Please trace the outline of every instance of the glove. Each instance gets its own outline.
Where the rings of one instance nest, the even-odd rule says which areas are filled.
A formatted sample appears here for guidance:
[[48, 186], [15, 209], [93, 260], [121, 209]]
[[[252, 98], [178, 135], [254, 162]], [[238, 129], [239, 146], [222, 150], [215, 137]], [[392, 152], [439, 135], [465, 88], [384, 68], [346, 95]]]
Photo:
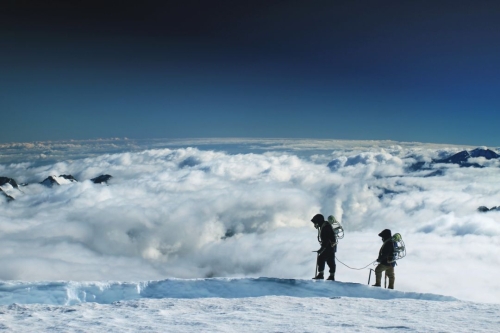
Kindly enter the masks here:
[[377, 257], [376, 262], [379, 262], [380, 264], [380, 259], [378, 258]]

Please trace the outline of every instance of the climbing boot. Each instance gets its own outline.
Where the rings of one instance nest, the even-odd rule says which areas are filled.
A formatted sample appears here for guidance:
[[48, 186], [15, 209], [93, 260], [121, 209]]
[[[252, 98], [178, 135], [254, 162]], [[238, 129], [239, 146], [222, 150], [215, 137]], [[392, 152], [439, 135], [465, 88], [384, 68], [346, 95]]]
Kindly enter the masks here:
[[324, 278], [323, 272], [319, 272], [321, 273], [318, 273], [318, 275], [312, 279], [319, 279], [317, 280], [321, 279], [325, 279]]
[[381, 287], [381, 285], [379, 284], [375, 284], [371, 286], [377, 287]]
[[330, 276], [326, 279], [328, 280], [335, 281], [335, 275], [334, 274], [330, 274]]

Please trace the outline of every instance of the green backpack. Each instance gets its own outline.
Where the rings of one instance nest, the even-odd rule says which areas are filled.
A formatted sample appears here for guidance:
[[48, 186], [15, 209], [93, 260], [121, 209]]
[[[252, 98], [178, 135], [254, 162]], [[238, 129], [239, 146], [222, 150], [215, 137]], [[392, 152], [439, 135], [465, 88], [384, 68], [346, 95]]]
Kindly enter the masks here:
[[406, 255], [406, 250], [404, 242], [402, 238], [401, 234], [397, 233], [393, 235], [391, 239], [392, 239], [394, 246], [394, 252], [393, 261], [399, 260], [405, 257]]

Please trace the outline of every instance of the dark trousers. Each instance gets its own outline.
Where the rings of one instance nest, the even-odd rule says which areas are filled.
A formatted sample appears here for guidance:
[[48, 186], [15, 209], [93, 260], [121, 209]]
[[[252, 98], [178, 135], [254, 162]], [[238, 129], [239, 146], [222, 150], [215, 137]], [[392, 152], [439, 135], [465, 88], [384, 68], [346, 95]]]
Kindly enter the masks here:
[[330, 271], [329, 269], [330, 274], [334, 274], [336, 270], [335, 255], [334, 249], [332, 248], [327, 248], [322, 252], [320, 253], [317, 259], [318, 271], [319, 272], [323, 272], [325, 268], [325, 263], [328, 264]]

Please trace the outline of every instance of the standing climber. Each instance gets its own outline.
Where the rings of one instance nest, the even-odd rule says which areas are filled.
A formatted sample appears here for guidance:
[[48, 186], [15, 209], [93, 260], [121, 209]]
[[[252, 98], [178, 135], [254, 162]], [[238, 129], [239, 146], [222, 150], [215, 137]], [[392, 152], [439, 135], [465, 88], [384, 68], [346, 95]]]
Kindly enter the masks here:
[[327, 280], [335, 281], [335, 273], [336, 269], [335, 258], [335, 253], [337, 249], [337, 242], [335, 234], [331, 224], [327, 221], [324, 220], [324, 216], [320, 214], [316, 214], [312, 219], [311, 222], [313, 222], [315, 228], [318, 229], [318, 240], [321, 246], [321, 247], [317, 252], [318, 253], [317, 260], [317, 266], [318, 274], [312, 279], [324, 279], [324, 273], [325, 263], [327, 263], [329, 267], [330, 274]]
[[381, 282], [382, 274], [384, 271], [389, 280], [388, 289], [394, 289], [395, 275], [394, 266], [395, 268], [396, 263], [393, 259], [394, 253], [394, 244], [392, 238], [391, 230], [385, 228], [378, 236], [382, 237], [383, 244], [379, 252], [379, 255], [376, 261], [379, 263], [375, 270], [376, 280], [375, 284], [372, 286], [381, 287]]

